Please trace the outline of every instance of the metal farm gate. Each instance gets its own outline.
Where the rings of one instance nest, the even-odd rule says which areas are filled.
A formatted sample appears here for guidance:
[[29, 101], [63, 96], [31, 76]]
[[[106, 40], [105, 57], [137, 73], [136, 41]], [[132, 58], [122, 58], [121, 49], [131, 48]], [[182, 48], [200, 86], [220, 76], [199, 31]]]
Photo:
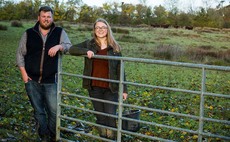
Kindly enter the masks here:
[[[117, 141], [119, 142], [123, 141], [121, 135], [126, 134], [145, 139], [145, 141], [187, 141], [179, 138], [176, 140], [154, 136], [147, 133], [134, 132], [125, 130], [122, 129], [122, 121], [126, 120], [129, 121], [137, 122], [144, 125], [169, 129], [173, 131], [177, 131], [183, 133], [194, 135], [196, 135], [196, 139], [191, 140], [200, 142], [205, 141], [209, 141], [204, 138], [212, 138], [216, 141], [230, 141], [230, 120], [229, 116], [230, 110], [229, 102], [230, 96], [230, 92], [225, 93], [227, 94], [210, 92], [206, 91], [207, 83], [206, 85], [207, 73], [208, 70], [217, 71], [217, 76], [219, 71], [226, 73], [226, 77], [229, 77], [230, 66], [214, 66], [201, 64], [197, 64], [177, 62], [173, 62], [160, 60], [156, 60], [137, 58], [120, 57], [100, 56], [95, 55], [93, 58], [107, 59], [112, 60], [121, 60], [120, 74], [121, 74], [120, 80], [110, 80], [85, 76], [81, 74], [73, 74], [62, 71], [62, 60], [63, 55], [59, 55], [58, 78], [58, 101], [57, 124], [57, 135], [56, 139], [64, 141], [72, 141], [61, 136], [61, 132], [65, 131], [91, 138], [91, 139], [107, 141], [113, 141], [92, 134], [74, 130], [62, 126], [61, 120], [66, 120], [78, 122], [98, 127], [103, 127], [111, 129], [117, 132]], [[113, 115], [105, 114], [91, 110], [86, 108], [78, 107], [75, 105], [64, 104], [60, 97], [63, 95], [67, 95], [78, 98], [99, 101], [103, 101], [99, 99], [95, 99], [77, 94], [73, 94], [63, 91], [62, 90], [62, 76], [70, 76], [80, 78], [96, 79], [111, 82], [119, 83], [119, 101], [120, 102], [116, 103], [108, 101], [105, 102], [112, 103], [118, 105], [118, 115]], [[125, 69], [125, 63], [129, 62], [135, 63], [140, 63], [153, 64], [157, 66], [164, 66], [189, 68], [190, 70], [196, 69], [200, 71], [201, 80], [199, 85], [201, 89], [197, 90], [193, 90], [177, 88], [165, 86], [160, 86], [143, 83], [124, 81], [123, 73]], [[123, 84], [126, 84], [130, 86], [144, 87], [169, 91], [176, 92], [180, 92], [184, 93], [193, 94], [199, 98], [198, 107], [198, 115], [177, 112], [147, 107], [145, 106], [139, 106], [131, 104], [127, 104], [123, 103], [122, 96], [123, 88]], [[196, 121], [198, 125], [195, 130], [172, 126], [165, 124], [155, 123], [157, 122], [143, 120], [141, 116], [138, 120], [129, 118], [122, 116], [123, 108], [125, 107], [129, 107], [137, 109], [142, 111], [146, 111], [154, 113], [158, 113], [169, 116], [190, 119]], [[100, 114], [110, 116], [118, 119], [116, 130], [115, 128], [106, 127], [95, 123], [80, 119], [67, 116], [62, 114], [62, 108], [69, 108], [73, 109], [80, 110], [94, 114]], [[205, 108], [206, 98], [204, 97], [209, 97], [222, 98], [228, 105], [226, 111], [228, 119], [220, 119], [213, 117], [214, 118], [205, 116]], [[220, 134], [212, 133], [204, 130], [205, 122], [211, 123], [215, 123], [223, 125], [225, 129], [225, 134]], [[228, 78], [229, 81], [227, 86], [230, 88], [230, 78]], [[75, 57], [78, 58], [84, 58], [82, 57]], [[127, 71], [126, 74], [130, 74]], [[217, 125], [213, 125], [214, 128]], [[229, 91], [230, 89], [226, 89]]]

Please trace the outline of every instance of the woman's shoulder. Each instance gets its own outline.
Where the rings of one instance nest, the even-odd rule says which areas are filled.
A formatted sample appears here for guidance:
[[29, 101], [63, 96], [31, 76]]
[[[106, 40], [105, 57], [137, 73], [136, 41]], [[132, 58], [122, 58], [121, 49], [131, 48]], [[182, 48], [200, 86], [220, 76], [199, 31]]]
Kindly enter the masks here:
[[96, 42], [94, 38], [90, 38], [92, 39], [87, 39], [86, 41], [91, 44], [95, 44]]
[[120, 51], [116, 51], [110, 46], [109, 45], [108, 50], [109, 54], [112, 56], [122, 56]]

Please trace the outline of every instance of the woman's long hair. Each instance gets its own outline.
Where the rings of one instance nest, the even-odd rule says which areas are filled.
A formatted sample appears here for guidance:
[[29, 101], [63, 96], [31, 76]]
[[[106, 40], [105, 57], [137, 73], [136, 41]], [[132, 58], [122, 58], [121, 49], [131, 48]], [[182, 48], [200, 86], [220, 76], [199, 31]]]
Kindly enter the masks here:
[[100, 47], [101, 45], [95, 33], [95, 26], [97, 22], [101, 22], [105, 24], [106, 24], [108, 29], [107, 30], [107, 45], [111, 46], [115, 52], [120, 52], [121, 49], [120, 46], [115, 39], [112, 33], [112, 32], [111, 28], [109, 24], [106, 20], [102, 18], [98, 18], [95, 22], [93, 26], [93, 36], [96, 42], [96, 45], [97, 43]]

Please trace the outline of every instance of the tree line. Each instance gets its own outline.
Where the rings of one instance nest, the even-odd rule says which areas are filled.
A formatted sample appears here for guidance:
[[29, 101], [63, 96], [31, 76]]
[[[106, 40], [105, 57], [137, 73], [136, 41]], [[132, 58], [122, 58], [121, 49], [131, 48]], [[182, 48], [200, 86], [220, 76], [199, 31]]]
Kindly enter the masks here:
[[37, 18], [37, 11], [41, 5], [48, 5], [52, 7], [55, 11], [54, 16], [55, 21], [65, 21], [85, 23], [93, 23], [98, 17], [102, 17], [111, 22], [109, 23], [120, 25], [129, 25], [133, 26], [140, 25], [164, 26], [183, 27], [202, 27], [225, 28], [230, 28], [230, 5], [226, 6], [221, 5], [225, 0], [221, 0], [218, 5], [214, 8], [210, 7], [201, 7], [197, 10], [193, 10], [192, 8], [186, 12], [184, 11], [180, 11], [175, 3], [175, 0], [165, 0], [169, 2], [165, 6], [161, 5], [153, 7], [152, 6], [148, 6], [144, 3], [134, 5], [125, 3], [124, 2], [120, 3], [115, 2], [111, 3], [104, 3], [101, 7], [95, 6], [90, 6], [84, 3], [80, 0], [69, 0], [65, 1], [61, 0], [23, 0], [16, 2], [9, 0], [0, 0], [0, 20], [23, 20], [21, 19], [33, 20]]

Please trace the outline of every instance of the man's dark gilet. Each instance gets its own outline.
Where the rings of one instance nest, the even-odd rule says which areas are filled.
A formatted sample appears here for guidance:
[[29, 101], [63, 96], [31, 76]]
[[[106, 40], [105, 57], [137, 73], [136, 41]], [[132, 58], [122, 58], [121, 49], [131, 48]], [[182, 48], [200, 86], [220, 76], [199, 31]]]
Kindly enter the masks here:
[[[32, 80], [37, 81], [39, 80], [40, 74], [40, 70], [41, 58], [43, 47], [43, 41], [41, 36], [37, 30], [36, 32], [33, 28], [26, 30], [27, 34], [27, 44], [26, 42], [27, 50], [27, 54], [25, 57], [25, 66], [28, 76], [32, 78]], [[50, 57], [48, 54], [49, 49], [54, 46], [60, 44], [60, 39], [62, 30], [63, 29], [59, 27], [55, 27], [47, 36], [47, 39], [45, 44], [45, 48], [44, 61], [42, 71], [42, 79], [40, 83], [54, 83], [55, 81], [55, 76], [57, 72], [58, 60], [58, 55], [57, 53], [54, 57]]]

